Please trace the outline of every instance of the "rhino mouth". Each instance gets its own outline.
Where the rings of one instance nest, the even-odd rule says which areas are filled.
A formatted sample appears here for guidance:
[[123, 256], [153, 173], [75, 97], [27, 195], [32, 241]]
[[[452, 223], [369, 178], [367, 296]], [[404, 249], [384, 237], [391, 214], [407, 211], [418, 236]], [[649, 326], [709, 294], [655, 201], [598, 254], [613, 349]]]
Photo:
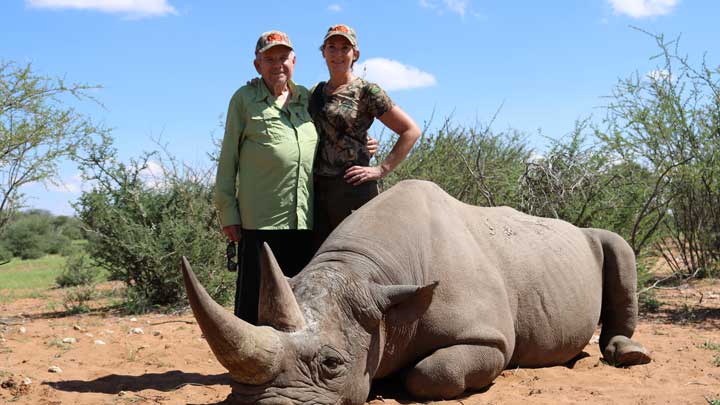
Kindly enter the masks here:
[[337, 405], [344, 404], [347, 402], [342, 402], [340, 399], [336, 400], [323, 399], [321, 398], [308, 396], [301, 399], [292, 399], [288, 397], [278, 396], [272, 395], [274, 396], [260, 397], [253, 398], [251, 403], [262, 405], [304, 405], [308, 404], [319, 405]]
[[350, 403], [334, 395], [330, 398], [324, 393], [320, 392], [312, 387], [300, 384], [286, 387], [268, 386], [263, 386], [233, 385], [232, 395], [233, 403], [246, 404], [273, 405], [304, 405], [308, 404], [327, 405], [336, 405]]

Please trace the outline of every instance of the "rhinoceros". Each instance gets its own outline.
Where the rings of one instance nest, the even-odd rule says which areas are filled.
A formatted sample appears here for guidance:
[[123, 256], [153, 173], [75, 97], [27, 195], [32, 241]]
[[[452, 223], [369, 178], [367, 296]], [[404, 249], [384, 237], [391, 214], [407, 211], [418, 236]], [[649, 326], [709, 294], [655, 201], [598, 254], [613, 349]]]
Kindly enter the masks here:
[[626, 366], [650, 362], [648, 350], [630, 339], [636, 326], [637, 312], [635, 256], [626, 242], [617, 234], [604, 230], [579, 228], [561, 220], [529, 216], [508, 207], [476, 207], [457, 201], [432, 182], [402, 181], [349, 216], [326, 240], [309, 264], [295, 278], [286, 279], [266, 244], [263, 253], [258, 327], [242, 321], [213, 301], [200, 285], [184, 257], [182, 266], [188, 298], [199, 326], [215, 356], [237, 382], [233, 395], [240, 403], [275, 404], [361, 404], [366, 400], [373, 380], [401, 371], [407, 392], [420, 399], [451, 398], [487, 386], [507, 367], [538, 367], [564, 364], [580, 354], [601, 322], [600, 346], [604, 357], [611, 364]]

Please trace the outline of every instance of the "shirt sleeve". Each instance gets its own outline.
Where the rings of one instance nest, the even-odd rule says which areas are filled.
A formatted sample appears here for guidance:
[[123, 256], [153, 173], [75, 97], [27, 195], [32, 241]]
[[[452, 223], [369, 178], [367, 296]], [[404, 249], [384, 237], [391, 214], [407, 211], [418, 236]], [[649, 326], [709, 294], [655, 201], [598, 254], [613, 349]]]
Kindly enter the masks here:
[[227, 111], [225, 131], [218, 163], [215, 187], [215, 202], [222, 227], [242, 224], [236, 194], [236, 182], [239, 164], [239, 151], [240, 141], [245, 128], [243, 113], [244, 109], [241, 98], [236, 94], [231, 100]]
[[393, 108], [394, 104], [387, 94], [375, 83], [368, 83], [366, 90], [367, 111], [374, 117], [378, 118]]

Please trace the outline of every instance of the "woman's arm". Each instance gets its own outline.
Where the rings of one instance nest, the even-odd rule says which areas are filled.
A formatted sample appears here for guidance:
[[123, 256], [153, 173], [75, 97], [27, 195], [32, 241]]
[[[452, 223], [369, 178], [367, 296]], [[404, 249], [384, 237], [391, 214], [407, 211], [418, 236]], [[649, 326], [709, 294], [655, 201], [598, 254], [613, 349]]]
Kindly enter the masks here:
[[378, 166], [352, 166], [346, 170], [344, 177], [347, 182], [357, 186], [367, 181], [377, 180], [383, 178], [398, 166], [405, 158], [412, 148], [414, 144], [420, 136], [421, 132], [419, 128], [409, 115], [404, 112], [400, 107], [394, 106], [393, 108], [382, 115], [378, 118], [383, 124], [391, 130], [399, 135], [399, 138], [383, 162]]

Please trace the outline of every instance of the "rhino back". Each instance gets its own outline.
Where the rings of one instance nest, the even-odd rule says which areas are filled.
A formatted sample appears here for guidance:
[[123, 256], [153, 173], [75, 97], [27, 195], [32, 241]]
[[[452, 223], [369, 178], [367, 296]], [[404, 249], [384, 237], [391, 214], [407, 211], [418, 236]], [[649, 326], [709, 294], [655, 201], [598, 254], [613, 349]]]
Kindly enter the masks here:
[[495, 223], [495, 234], [482, 237], [478, 244], [492, 252], [490, 260], [504, 277], [514, 321], [516, 340], [515, 350], [510, 364], [530, 367], [565, 363], [581, 351], [591, 337], [600, 318], [602, 299], [602, 256], [600, 244], [588, 237], [583, 230], [563, 221], [529, 216], [507, 208], [479, 209], [488, 213], [486, 222]]

